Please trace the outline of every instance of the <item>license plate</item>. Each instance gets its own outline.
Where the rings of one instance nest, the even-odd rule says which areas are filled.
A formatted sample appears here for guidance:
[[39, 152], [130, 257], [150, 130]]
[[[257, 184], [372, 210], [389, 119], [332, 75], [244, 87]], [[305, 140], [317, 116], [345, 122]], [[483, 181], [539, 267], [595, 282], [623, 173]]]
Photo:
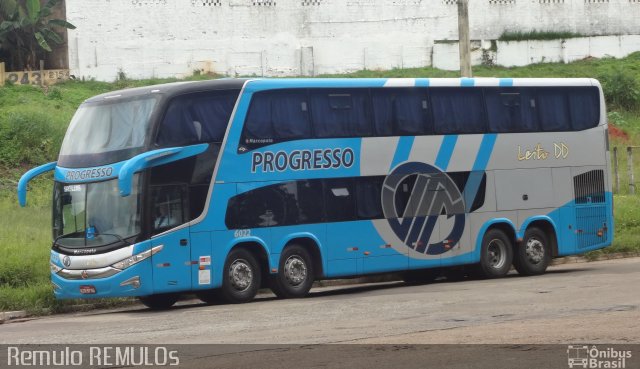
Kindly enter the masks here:
[[80, 286], [80, 293], [83, 294], [96, 294], [96, 290], [95, 286], [89, 285], [84, 285]]

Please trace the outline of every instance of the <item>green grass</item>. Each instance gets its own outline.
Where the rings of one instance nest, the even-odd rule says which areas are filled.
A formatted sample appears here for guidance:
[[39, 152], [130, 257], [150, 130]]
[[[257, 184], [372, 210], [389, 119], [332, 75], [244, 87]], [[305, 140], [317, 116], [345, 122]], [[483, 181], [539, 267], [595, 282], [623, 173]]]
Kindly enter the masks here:
[[581, 34], [568, 31], [543, 31], [534, 30], [530, 31], [506, 31], [499, 37], [498, 41], [514, 41], [537, 40], [553, 40], [573, 38], [580, 37], [586, 37], [586, 35]]
[[[0, 251], [4, 257], [0, 259], [0, 310], [25, 309], [35, 313], [63, 311], [71, 304], [84, 303], [80, 301], [55, 301], [49, 279], [49, 257], [51, 242], [51, 197], [52, 185], [50, 176], [37, 179], [31, 184], [26, 208], [18, 207], [15, 191], [19, 176], [32, 166], [55, 160], [67, 125], [78, 105], [88, 97], [118, 89], [170, 82], [176, 79], [155, 79], [134, 81], [123, 78], [113, 83], [90, 81], [70, 81], [50, 87], [45, 93], [40, 87], [26, 86], [0, 86], [0, 217]], [[514, 68], [492, 67], [474, 67], [474, 77], [593, 77], [614, 81], [620, 80], [620, 71], [627, 73], [623, 77], [629, 82], [629, 75], [636, 80], [640, 74], [640, 52], [623, 59], [590, 59], [568, 64], [540, 64]], [[614, 197], [616, 229], [614, 246], [591, 254], [595, 256], [610, 252], [640, 251], [640, 196], [627, 196], [626, 156], [621, 154], [619, 161], [621, 180], [621, 194]], [[640, 108], [633, 108], [633, 99], [614, 99], [614, 104], [610, 106], [610, 120], [628, 133], [630, 140], [612, 139], [610, 144], [624, 154], [626, 145], [640, 144]], [[416, 68], [385, 71], [361, 71], [345, 75], [323, 75], [322, 77], [457, 77], [459, 73], [429, 68]], [[640, 148], [634, 164], [640, 182]], [[98, 302], [103, 305], [116, 304], [129, 300], [116, 299]], [[209, 75], [197, 75], [189, 79], [211, 79]], [[615, 106], [615, 101], [626, 101], [624, 106]], [[612, 94], [626, 93], [612, 87]]]

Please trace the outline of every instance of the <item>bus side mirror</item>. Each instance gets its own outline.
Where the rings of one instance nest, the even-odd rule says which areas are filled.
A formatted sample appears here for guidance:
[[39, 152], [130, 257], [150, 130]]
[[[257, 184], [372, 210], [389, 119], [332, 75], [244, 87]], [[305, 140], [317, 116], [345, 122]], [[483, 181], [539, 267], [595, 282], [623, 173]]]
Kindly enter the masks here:
[[52, 162], [39, 166], [28, 171], [20, 178], [17, 189], [18, 195], [18, 200], [21, 207], [25, 207], [26, 203], [27, 186], [30, 181], [34, 178], [39, 175], [55, 169], [57, 162]]
[[145, 169], [169, 163], [186, 158], [200, 154], [208, 149], [209, 144], [204, 143], [182, 147], [165, 148], [151, 151], [140, 154], [126, 161], [120, 170], [118, 176], [119, 180], [118, 184], [121, 197], [125, 197], [130, 195], [134, 174]]

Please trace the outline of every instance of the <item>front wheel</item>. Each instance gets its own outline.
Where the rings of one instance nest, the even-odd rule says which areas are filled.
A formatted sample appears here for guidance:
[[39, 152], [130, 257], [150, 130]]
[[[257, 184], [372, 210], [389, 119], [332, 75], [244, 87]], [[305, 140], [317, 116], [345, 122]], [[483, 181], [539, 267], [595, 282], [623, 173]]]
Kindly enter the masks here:
[[514, 261], [514, 268], [522, 275], [537, 275], [542, 274], [546, 271], [551, 259], [551, 254], [547, 236], [543, 230], [533, 227], [526, 231], [522, 241], [519, 245], [515, 252]]
[[282, 254], [280, 260], [278, 274], [271, 277], [271, 282], [270, 286], [275, 295], [280, 298], [298, 298], [306, 296], [312, 286], [314, 279], [314, 272], [312, 260], [310, 254], [304, 247], [294, 244], [286, 248]]
[[225, 263], [223, 274], [223, 281], [221, 291], [221, 296], [226, 302], [233, 303], [243, 303], [251, 301], [256, 295], [261, 283], [261, 272], [258, 263], [253, 255], [248, 251], [244, 249], [236, 249], [230, 252]]
[[478, 267], [479, 276], [486, 278], [496, 278], [501, 277], [507, 274], [511, 267], [513, 259], [513, 247], [510, 238], [502, 231], [498, 229], [491, 229], [485, 233], [482, 243], [480, 263]]
[[157, 294], [153, 295], [139, 297], [139, 300], [146, 306], [150, 309], [155, 310], [166, 310], [172, 307], [176, 303], [178, 299], [178, 295], [174, 294]]

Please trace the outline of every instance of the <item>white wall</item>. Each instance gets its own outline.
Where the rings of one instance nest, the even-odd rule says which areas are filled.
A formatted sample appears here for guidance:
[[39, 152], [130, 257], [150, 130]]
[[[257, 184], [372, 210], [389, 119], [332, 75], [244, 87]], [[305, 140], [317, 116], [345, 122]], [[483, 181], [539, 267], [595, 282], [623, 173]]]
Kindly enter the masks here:
[[[182, 76], [191, 74], [196, 68], [233, 76], [237, 75], [282, 76], [348, 72], [363, 69], [407, 68], [434, 65], [457, 70], [457, 44], [433, 43], [437, 40], [457, 40], [457, 8], [453, 0], [66, 0], [67, 19], [78, 28], [69, 32], [69, 65], [75, 77], [91, 77], [101, 80], [114, 80], [120, 69], [131, 78]], [[480, 40], [497, 39], [504, 30], [559, 30], [590, 34], [640, 34], [640, 2], [624, 0], [491, 0], [470, 0], [471, 39]], [[624, 49], [623, 54], [640, 49], [636, 41], [622, 37], [614, 40], [596, 38], [567, 40], [563, 47], [529, 41], [527, 45], [498, 43], [498, 54], [494, 56], [496, 62], [519, 66], [529, 60], [568, 60], [588, 49], [593, 57]], [[475, 59], [477, 63], [487, 42], [478, 43]]]

